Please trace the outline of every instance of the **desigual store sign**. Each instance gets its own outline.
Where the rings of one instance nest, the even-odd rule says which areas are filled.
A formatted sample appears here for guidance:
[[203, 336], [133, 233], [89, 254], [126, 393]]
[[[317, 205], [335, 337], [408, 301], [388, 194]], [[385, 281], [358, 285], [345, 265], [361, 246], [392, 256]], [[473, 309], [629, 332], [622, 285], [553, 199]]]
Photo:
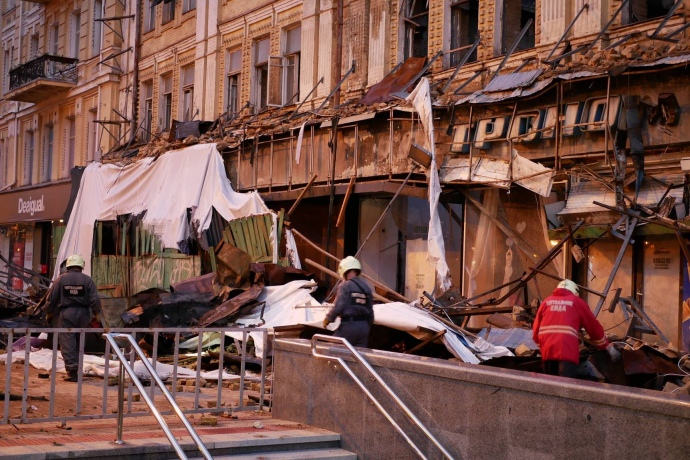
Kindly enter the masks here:
[[62, 219], [69, 200], [71, 189], [71, 182], [61, 183], [62, 184], [51, 185], [13, 192], [0, 193], [0, 223], [4, 224], [24, 222], [53, 220]]

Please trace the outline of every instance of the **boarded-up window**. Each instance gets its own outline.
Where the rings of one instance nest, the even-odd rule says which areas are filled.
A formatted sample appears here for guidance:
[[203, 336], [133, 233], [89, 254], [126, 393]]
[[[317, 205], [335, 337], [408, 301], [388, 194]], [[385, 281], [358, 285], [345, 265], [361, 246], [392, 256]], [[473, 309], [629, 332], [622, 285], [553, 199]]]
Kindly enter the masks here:
[[181, 72], [182, 78], [181, 77], [182, 93], [182, 117], [183, 121], [191, 121], [194, 117], [195, 113], [194, 102], [194, 65], [183, 67]]

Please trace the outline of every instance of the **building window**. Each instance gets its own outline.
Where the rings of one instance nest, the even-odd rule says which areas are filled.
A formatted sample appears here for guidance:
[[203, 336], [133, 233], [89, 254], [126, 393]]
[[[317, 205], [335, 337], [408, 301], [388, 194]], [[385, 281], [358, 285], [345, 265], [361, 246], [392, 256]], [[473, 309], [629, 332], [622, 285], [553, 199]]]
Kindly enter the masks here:
[[183, 3], [183, 13], [196, 9], [196, 0], [184, 0]]
[[7, 184], [7, 169], [8, 165], [6, 147], [4, 138], [0, 138], [0, 188], [4, 188]]
[[4, 3], [3, 13], [8, 12], [14, 8], [15, 8], [16, 4], [16, 0], [5, 0]]
[[50, 53], [53, 55], [58, 55], [59, 51], [59, 23], [56, 23], [51, 26], [50, 31], [50, 47], [51, 45]]
[[97, 117], [97, 108], [94, 107], [88, 110], [87, 115], [87, 137], [88, 141], [87, 150], [87, 161], [99, 161], [101, 157], [100, 152], [99, 143], [97, 135], [98, 131], [98, 124], [96, 123]]
[[39, 55], [39, 35], [36, 33], [31, 36], [30, 43], [30, 51], [29, 60], [33, 59]]
[[4, 50], [3, 63], [3, 94], [9, 90], [9, 71], [11, 67], [10, 50]]
[[630, 0], [624, 8], [622, 12], [623, 24], [631, 24], [657, 18], [666, 16], [675, 3], [675, 0]]
[[144, 33], [154, 30], [155, 26], [155, 20], [156, 6], [158, 2], [154, 0], [148, 0], [147, 8], [145, 9], [144, 20]]
[[503, 0], [503, 11], [502, 46], [501, 53], [505, 54], [517, 38], [521, 31], [530, 20], [532, 21], [531, 25], [526, 33], [516, 47], [516, 51], [535, 47], [535, 0]]
[[52, 165], [54, 146], [54, 131], [53, 124], [51, 123], [44, 126], [43, 141], [41, 156], [41, 182], [47, 182], [51, 180]]
[[74, 165], [74, 161], [76, 153], [76, 118], [73, 116], [69, 116], [66, 121], [66, 131], [67, 143], [63, 158], [62, 178], [70, 176], [70, 172]]
[[239, 110], [239, 97], [242, 59], [241, 50], [238, 49], [233, 51], [228, 52], [227, 59], [226, 97], [225, 110], [227, 114], [236, 114]]
[[79, 59], [80, 44], [81, 32], [81, 13], [77, 12], [72, 14], [71, 21], [71, 57]]
[[194, 64], [181, 69], [182, 110], [182, 117], [183, 121], [192, 121], [196, 114], [194, 107]]
[[159, 120], [159, 127], [161, 131], [166, 131], [170, 129], [171, 124], [173, 87], [172, 73], [167, 75], [162, 77], [161, 82], [161, 88], [160, 111], [161, 116]]
[[282, 106], [299, 101], [299, 81], [300, 61], [301, 39], [301, 26], [285, 31], [285, 51], [283, 56], [271, 56], [269, 60], [269, 96], [268, 105]]
[[253, 96], [252, 101], [256, 113], [267, 106], [268, 85], [268, 62], [269, 58], [270, 42], [269, 38], [265, 38], [254, 42], [254, 55]]
[[[476, 39], [478, 34], [479, 0], [452, 0], [450, 8], [450, 66], [456, 66], [462, 60], [469, 49]], [[472, 62], [476, 61], [476, 49], [467, 61]]]
[[153, 81], [148, 81], [143, 84], [143, 96], [142, 115], [144, 118], [142, 128], [143, 128], [142, 139], [145, 142], [149, 142], [151, 139], [153, 112]]
[[162, 24], [168, 23], [174, 20], [175, 14], [175, 0], [163, 1], [162, 18]]
[[25, 138], [24, 153], [22, 157], [22, 164], [21, 185], [26, 185], [31, 184], [32, 172], [32, 163], [34, 156], [34, 134], [33, 130], [27, 130], [25, 133]]
[[403, 0], [402, 13], [403, 29], [404, 37], [403, 36], [404, 44], [403, 49], [404, 55], [404, 59], [411, 57], [426, 57], [428, 53], [428, 29], [429, 15], [428, 0]]
[[94, 17], [92, 33], [92, 56], [96, 56], [100, 55], [101, 50], [102, 46], [102, 22], [100, 21], [103, 17], [103, 0], [94, 0], [94, 10], [93, 17]]

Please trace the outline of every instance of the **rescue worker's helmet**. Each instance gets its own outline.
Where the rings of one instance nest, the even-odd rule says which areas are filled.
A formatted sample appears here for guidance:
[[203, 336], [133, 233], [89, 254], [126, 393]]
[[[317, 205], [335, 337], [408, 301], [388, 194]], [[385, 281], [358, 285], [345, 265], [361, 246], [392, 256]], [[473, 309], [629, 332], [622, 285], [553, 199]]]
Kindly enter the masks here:
[[560, 288], [566, 289], [573, 293], [575, 295], [579, 295], [579, 288], [572, 280], [566, 279], [560, 282], [557, 287]]
[[85, 264], [83, 257], [77, 254], [72, 254], [74, 255], [69, 256], [66, 262], [66, 268], [75, 267], [84, 268]]
[[357, 259], [352, 256], [348, 256], [341, 260], [338, 267], [338, 274], [343, 278], [347, 272], [351, 270], [356, 270], [361, 273], [361, 264]]

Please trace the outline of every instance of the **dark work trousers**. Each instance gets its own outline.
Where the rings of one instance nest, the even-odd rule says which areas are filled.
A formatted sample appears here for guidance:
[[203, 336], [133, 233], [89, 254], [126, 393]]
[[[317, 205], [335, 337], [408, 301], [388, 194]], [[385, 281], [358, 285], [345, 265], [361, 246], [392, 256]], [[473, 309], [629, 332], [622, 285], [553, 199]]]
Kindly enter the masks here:
[[577, 374], [577, 369], [578, 365], [569, 361], [548, 360], [543, 362], [543, 368], [545, 374], [554, 375], [572, 378], [576, 378]]
[[368, 341], [370, 329], [370, 325], [368, 321], [364, 320], [360, 321], [342, 321], [341, 317], [341, 322], [338, 328], [334, 333], [334, 336], [345, 338], [355, 347], [368, 347]]
[[[63, 359], [65, 363], [65, 367], [68, 374], [79, 372], [79, 333], [59, 333], [58, 341]], [[68, 307], [60, 312], [58, 323], [58, 327], [63, 328], [85, 328], [89, 326], [91, 317], [91, 313], [89, 308], [77, 307]]]

